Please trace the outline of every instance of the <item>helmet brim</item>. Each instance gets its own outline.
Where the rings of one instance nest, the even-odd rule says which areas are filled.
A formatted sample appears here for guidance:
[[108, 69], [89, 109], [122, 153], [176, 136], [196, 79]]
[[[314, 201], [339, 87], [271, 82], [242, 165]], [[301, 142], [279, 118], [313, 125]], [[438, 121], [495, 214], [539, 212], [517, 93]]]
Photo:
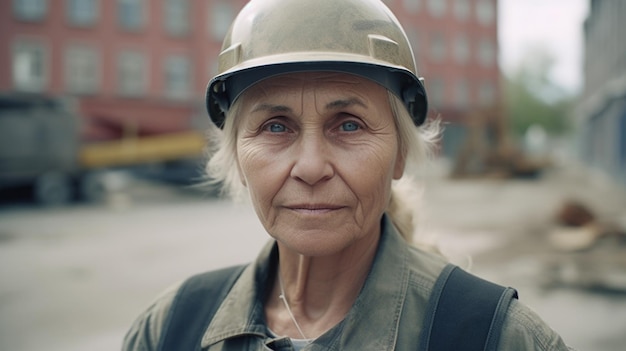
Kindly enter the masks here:
[[316, 71], [348, 73], [374, 81], [384, 87], [402, 100], [416, 126], [422, 125], [426, 118], [428, 108], [425, 88], [420, 80], [411, 72], [403, 68], [377, 65], [370, 62], [340, 61], [310, 61], [294, 62], [287, 62], [259, 65], [246, 68], [239, 67], [230, 71], [217, 76], [210, 81], [207, 88], [206, 101], [206, 106], [211, 119], [215, 125], [222, 129], [225, 119], [225, 113], [240, 96], [246, 90], [260, 81], [283, 74], [303, 72], [312, 72]]

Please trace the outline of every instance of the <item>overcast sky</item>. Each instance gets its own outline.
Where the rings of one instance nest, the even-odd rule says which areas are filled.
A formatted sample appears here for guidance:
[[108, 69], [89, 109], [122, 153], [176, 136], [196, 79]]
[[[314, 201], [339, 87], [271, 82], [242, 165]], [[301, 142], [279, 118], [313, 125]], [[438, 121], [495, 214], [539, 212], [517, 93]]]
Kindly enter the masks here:
[[526, 54], [530, 48], [539, 45], [546, 48], [557, 61], [551, 75], [554, 81], [568, 91], [577, 93], [581, 88], [582, 81], [583, 43], [583, 24], [588, 12], [588, 0], [499, 0], [499, 31], [500, 61], [502, 69], [506, 73], [515, 68]]

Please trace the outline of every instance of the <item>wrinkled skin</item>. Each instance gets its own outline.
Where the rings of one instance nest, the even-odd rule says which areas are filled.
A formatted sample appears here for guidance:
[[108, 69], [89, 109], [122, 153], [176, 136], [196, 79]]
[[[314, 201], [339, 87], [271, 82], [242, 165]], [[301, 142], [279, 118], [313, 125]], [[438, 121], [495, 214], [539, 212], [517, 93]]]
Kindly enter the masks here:
[[263, 81], [246, 92], [239, 117], [237, 153], [242, 180], [249, 189], [255, 210], [268, 233], [291, 250], [307, 256], [321, 256], [337, 254], [359, 243], [376, 241], [379, 233], [379, 221], [389, 201], [391, 180], [402, 175], [404, 164], [399, 152], [395, 126], [385, 89], [374, 83], [358, 77], [339, 73], [302, 73], [282, 76]]
[[276, 280], [264, 306], [268, 327], [279, 335], [303, 338], [317, 337], [343, 319], [358, 295], [374, 258], [380, 235], [380, 221], [390, 199], [392, 180], [401, 177], [404, 170], [404, 157], [399, 150], [397, 133], [386, 90], [372, 81], [346, 74], [315, 72], [283, 75], [262, 81], [244, 93], [235, 125], [237, 133], [237, 159], [241, 181], [248, 187], [253, 205], [261, 222], [269, 234], [277, 240], [279, 252], [279, 275], [284, 281], [285, 296], [301, 330], [278, 298], [281, 288]]

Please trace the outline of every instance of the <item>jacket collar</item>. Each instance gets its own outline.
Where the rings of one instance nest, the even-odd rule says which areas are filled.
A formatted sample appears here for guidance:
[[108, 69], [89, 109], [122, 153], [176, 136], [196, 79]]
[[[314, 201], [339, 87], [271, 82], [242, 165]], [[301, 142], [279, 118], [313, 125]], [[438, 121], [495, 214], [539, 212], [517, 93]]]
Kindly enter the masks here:
[[278, 247], [273, 239], [264, 247], [254, 263], [246, 267], [216, 312], [202, 339], [201, 345], [203, 349], [208, 346], [232, 337], [248, 335], [266, 338], [267, 330], [265, 323], [263, 303], [265, 299], [265, 293], [269, 288], [267, 283], [273, 280], [278, 254]]
[[[397, 337], [401, 313], [407, 292], [409, 271], [408, 266], [408, 245], [391, 223], [387, 216], [383, 216], [381, 227], [381, 237], [374, 262], [364, 285], [354, 304], [344, 320], [314, 341], [311, 350], [343, 350], [348, 349], [369, 350], [393, 350]], [[246, 268], [223, 302], [206, 331], [202, 340], [203, 348], [229, 338], [247, 335], [267, 339], [263, 304], [265, 293], [269, 288], [267, 282], [273, 281], [278, 257], [276, 243], [272, 240], [263, 249], [254, 264]]]

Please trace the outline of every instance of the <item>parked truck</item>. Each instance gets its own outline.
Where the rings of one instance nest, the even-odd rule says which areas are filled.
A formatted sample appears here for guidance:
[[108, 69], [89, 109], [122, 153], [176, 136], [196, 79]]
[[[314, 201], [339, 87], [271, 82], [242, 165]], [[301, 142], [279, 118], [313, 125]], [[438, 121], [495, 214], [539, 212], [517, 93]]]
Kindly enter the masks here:
[[168, 162], [201, 157], [205, 141], [201, 131], [192, 130], [149, 136], [140, 136], [129, 134], [120, 139], [87, 143], [81, 140], [79, 131], [81, 120], [62, 100], [39, 95], [6, 93], [0, 95], [0, 193], [16, 187], [30, 187], [34, 198], [37, 202], [47, 205], [64, 203], [74, 199], [92, 201], [100, 199], [106, 191], [102, 175], [105, 170], [141, 165]]

